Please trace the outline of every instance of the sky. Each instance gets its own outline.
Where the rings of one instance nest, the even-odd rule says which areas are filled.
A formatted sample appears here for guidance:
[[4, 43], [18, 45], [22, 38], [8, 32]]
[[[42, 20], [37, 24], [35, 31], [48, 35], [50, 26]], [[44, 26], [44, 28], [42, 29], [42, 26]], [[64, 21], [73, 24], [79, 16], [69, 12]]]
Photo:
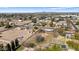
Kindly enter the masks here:
[[0, 13], [28, 13], [41, 12], [79, 12], [79, 7], [0, 7]]

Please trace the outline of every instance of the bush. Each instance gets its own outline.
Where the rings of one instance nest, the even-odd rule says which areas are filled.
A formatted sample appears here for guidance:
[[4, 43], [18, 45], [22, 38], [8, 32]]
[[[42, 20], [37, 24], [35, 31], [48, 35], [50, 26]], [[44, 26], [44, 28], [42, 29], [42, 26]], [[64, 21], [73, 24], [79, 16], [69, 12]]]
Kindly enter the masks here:
[[41, 22], [41, 23], [43, 27], [46, 26], [46, 22]]
[[67, 41], [68, 46], [71, 48], [77, 50], [75, 51], [79, 51], [79, 44], [72, 41]]
[[5, 25], [4, 22], [0, 22], [0, 27], [4, 26]]
[[47, 51], [61, 51], [63, 49], [59, 46], [61, 45], [56, 44], [55, 43], [52, 47], [47, 49]]
[[29, 43], [29, 46], [33, 48], [35, 45], [34, 43]]
[[32, 48], [36, 46], [34, 43], [26, 43], [25, 46], [27, 47], [31, 47]]
[[65, 29], [61, 28], [59, 28], [58, 31], [59, 34], [63, 36], [65, 36]]
[[5, 28], [11, 28], [13, 26], [9, 25], [9, 24], [8, 22], [5, 26]]
[[33, 24], [34, 23], [37, 23], [37, 20], [36, 19], [32, 19]]
[[38, 29], [37, 25], [36, 27], [35, 25], [34, 29]]
[[45, 31], [41, 29], [39, 29], [39, 33], [42, 33], [40, 32], [45, 33]]
[[49, 27], [53, 27], [53, 22], [51, 21], [49, 25], [51, 26]]
[[75, 25], [79, 25], [79, 21], [75, 23], [77, 24]]
[[43, 42], [45, 38], [43, 36], [39, 35], [37, 36], [36, 37], [36, 41], [39, 42]]
[[78, 40], [79, 40], [79, 33], [76, 32], [74, 35], [75, 39]]

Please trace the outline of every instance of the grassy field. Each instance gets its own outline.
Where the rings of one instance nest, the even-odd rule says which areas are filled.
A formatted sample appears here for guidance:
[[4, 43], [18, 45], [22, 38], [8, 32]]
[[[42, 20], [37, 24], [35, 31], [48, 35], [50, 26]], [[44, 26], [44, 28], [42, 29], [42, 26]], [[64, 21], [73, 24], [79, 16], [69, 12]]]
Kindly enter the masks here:
[[21, 45], [16, 51], [22, 51], [24, 48], [25, 47]]

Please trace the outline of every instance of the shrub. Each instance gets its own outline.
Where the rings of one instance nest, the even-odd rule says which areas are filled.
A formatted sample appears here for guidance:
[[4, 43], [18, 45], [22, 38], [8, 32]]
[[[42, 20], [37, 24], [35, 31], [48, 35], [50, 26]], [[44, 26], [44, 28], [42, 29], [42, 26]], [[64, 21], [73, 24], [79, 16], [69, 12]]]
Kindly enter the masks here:
[[0, 27], [4, 26], [5, 25], [4, 22], [0, 22]]
[[43, 36], [39, 35], [37, 36], [36, 37], [36, 41], [39, 42], [43, 42], [45, 38]]
[[55, 43], [52, 47], [47, 49], [47, 51], [61, 51], [63, 49], [59, 46], [61, 45], [56, 44]]
[[9, 25], [9, 24], [8, 22], [5, 26], [5, 28], [11, 28], [13, 26]]
[[79, 25], [79, 21], [75, 23], [77, 24], [75, 25]]
[[32, 19], [33, 24], [34, 23], [37, 23], [37, 20], [36, 19]]
[[34, 29], [38, 29], [37, 25], [36, 27], [35, 25]]
[[25, 46], [27, 47], [31, 47], [32, 48], [36, 46], [34, 43], [26, 43]]
[[29, 43], [29, 46], [33, 48], [35, 45], [34, 43]]
[[75, 42], [71, 41], [67, 41], [67, 43], [69, 47], [78, 51], [79, 51], [79, 44]]

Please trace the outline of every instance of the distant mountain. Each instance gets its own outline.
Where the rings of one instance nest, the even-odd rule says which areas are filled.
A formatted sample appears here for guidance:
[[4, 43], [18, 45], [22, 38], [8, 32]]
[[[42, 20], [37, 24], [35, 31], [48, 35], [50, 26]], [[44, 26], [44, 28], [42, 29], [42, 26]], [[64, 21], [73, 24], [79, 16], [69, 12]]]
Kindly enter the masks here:
[[79, 7], [0, 7], [0, 13], [29, 13], [42, 12], [79, 12]]

